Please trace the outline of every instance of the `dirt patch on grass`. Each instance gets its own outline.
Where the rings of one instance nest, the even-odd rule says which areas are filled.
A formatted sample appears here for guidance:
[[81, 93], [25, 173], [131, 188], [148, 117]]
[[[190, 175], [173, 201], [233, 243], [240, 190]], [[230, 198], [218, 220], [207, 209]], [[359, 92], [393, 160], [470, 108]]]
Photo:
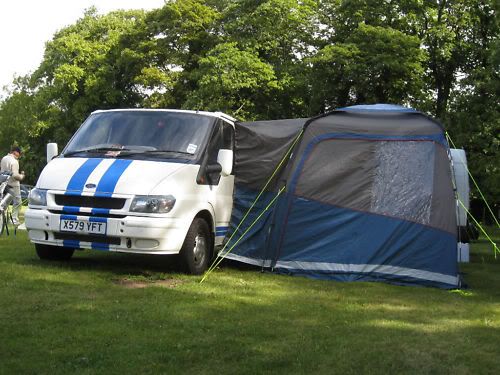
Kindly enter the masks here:
[[150, 280], [140, 280], [124, 279], [115, 280], [115, 284], [116, 284], [129, 289], [137, 289], [149, 287], [154, 286], [158, 286], [168, 288], [174, 288], [183, 283], [181, 280], [175, 279]]

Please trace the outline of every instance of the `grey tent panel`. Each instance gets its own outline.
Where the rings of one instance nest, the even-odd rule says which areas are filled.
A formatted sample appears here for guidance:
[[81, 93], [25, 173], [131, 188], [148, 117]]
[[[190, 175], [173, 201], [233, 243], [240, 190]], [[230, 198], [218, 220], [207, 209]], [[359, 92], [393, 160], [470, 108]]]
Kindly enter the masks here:
[[296, 193], [301, 196], [322, 202], [359, 210], [369, 210], [371, 205], [371, 194], [374, 177], [374, 170], [376, 162], [374, 155], [376, 143], [359, 140], [344, 140], [331, 139], [319, 142], [305, 162], [297, 183]]
[[261, 189], [275, 170], [278, 164], [289, 149], [297, 135], [306, 123], [307, 119], [291, 119], [287, 120], [262, 121], [254, 122], [240, 122], [235, 125], [237, 129], [235, 139], [235, 143], [237, 151], [235, 157], [235, 184], [242, 184], [255, 189]]
[[450, 233], [456, 235], [457, 231], [456, 214], [456, 207], [455, 194], [453, 189], [450, 162], [447, 150], [442, 147], [436, 146], [436, 154], [434, 170], [434, 183], [431, 208], [431, 225], [435, 227], [440, 228]]
[[440, 134], [444, 131], [440, 125], [426, 116], [418, 112], [396, 113], [365, 113], [335, 111], [328, 115], [317, 118], [313, 121], [315, 132], [312, 134], [322, 134], [325, 132], [330, 132], [379, 135], [395, 136], [404, 135]]

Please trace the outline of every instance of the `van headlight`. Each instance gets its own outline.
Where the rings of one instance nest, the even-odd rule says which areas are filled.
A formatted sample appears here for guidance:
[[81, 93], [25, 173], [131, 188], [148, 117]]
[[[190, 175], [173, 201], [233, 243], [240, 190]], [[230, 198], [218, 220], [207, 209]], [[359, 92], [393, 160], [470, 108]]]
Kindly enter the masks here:
[[173, 207], [176, 201], [172, 195], [165, 196], [135, 196], [131, 204], [130, 210], [131, 212], [152, 213], [168, 213]]
[[46, 206], [47, 202], [47, 190], [43, 189], [35, 188], [30, 191], [28, 198], [28, 202], [30, 206]]

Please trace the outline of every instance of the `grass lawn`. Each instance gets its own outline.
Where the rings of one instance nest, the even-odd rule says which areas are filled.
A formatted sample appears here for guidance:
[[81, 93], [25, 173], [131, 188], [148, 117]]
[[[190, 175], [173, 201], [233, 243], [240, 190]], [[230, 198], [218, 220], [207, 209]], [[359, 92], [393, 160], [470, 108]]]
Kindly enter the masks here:
[[[326, 373], [428, 373], [477, 374], [500, 373], [500, 256], [495, 260], [490, 246], [483, 240], [474, 244], [470, 263], [461, 267], [470, 290], [448, 291], [430, 288], [397, 286], [380, 283], [340, 283], [277, 275], [225, 266], [213, 273], [204, 284], [199, 284], [200, 278], [177, 273], [170, 259], [90, 251], [78, 252], [69, 263], [40, 261], [23, 231], [16, 236], [0, 237], [0, 374], [34, 373], [41, 374], [91, 373], [108, 374], [188, 373], [197, 374]], [[499, 242], [500, 230], [491, 230], [493, 237]]]

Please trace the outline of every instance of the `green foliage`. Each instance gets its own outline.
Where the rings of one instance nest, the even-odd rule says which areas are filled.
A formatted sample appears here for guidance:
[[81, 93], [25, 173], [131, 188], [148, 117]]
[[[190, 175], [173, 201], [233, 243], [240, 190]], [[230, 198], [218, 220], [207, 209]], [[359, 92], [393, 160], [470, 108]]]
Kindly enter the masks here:
[[0, 104], [0, 145], [5, 151], [14, 141], [29, 149], [24, 161], [31, 183], [43, 165], [45, 144], [52, 140], [64, 145], [82, 121], [95, 109], [128, 107], [183, 108], [225, 111], [243, 120], [313, 116], [336, 107], [359, 103], [387, 102], [409, 105], [435, 116], [444, 122], [458, 146], [466, 148], [472, 170], [492, 201], [499, 202], [498, 87], [500, 56], [498, 34], [498, 2], [491, 0], [386, 1], [370, 0], [174, 0], [153, 11], [121, 11], [99, 16], [92, 7], [76, 23], [61, 30], [47, 43], [43, 61], [33, 75], [17, 78], [13, 89]]
[[406, 35], [399, 31], [390, 28], [376, 27], [360, 24], [344, 42], [326, 46], [317, 53], [311, 60], [314, 79], [312, 86], [313, 97], [318, 103], [319, 110], [331, 109], [349, 104], [368, 103], [411, 103], [411, 99], [420, 96], [422, 88], [423, 64], [425, 55], [420, 48], [419, 40], [415, 37]]
[[21, 147], [24, 152], [20, 162], [20, 169], [26, 171], [27, 183], [35, 183], [40, 170], [36, 166], [40, 164], [37, 159], [45, 153], [43, 145], [39, 142], [39, 138], [42, 133], [47, 130], [48, 124], [38, 119], [38, 113], [43, 110], [45, 103], [41, 103], [39, 99], [28, 87], [28, 77], [19, 77], [14, 83], [14, 89], [6, 100], [0, 104], [0, 148], [2, 151], [2, 157], [10, 150], [11, 145], [17, 145]]
[[185, 104], [185, 108], [216, 110], [221, 110], [233, 115], [245, 118], [251, 118], [256, 111], [255, 104], [259, 102], [259, 97], [267, 97], [270, 91], [278, 88], [278, 83], [272, 66], [260, 60], [255, 52], [239, 50], [234, 42], [218, 45], [199, 61], [200, 66], [196, 73], [197, 77], [198, 87], [187, 100]]
[[[500, 52], [498, 18], [495, 18], [493, 4], [479, 2], [471, 12], [471, 19], [475, 27], [467, 31], [468, 52], [462, 59], [466, 61], [462, 79], [456, 83], [451, 100], [450, 109], [444, 117], [447, 128], [458, 147], [464, 147], [468, 154], [469, 167], [477, 180], [481, 189], [490, 203], [498, 205], [500, 200], [500, 111], [498, 99], [500, 95]], [[473, 191], [475, 199], [479, 197], [479, 193], [474, 187]]]
[[[500, 83], [498, 72], [494, 68], [494, 57], [493, 54], [487, 65], [479, 68], [469, 77], [463, 80], [460, 85], [462, 89], [456, 96], [450, 112], [447, 117], [447, 124], [453, 140], [457, 146], [464, 147], [468, 152], [468, 164], [475, 177], [480, 183], [480, 187], [489, 202], [496, 203], [500, 194], [500, 108], [497, 101], [500, 96]], [[474, 188], [474, 198], [479, 198], [479, 192]]]

